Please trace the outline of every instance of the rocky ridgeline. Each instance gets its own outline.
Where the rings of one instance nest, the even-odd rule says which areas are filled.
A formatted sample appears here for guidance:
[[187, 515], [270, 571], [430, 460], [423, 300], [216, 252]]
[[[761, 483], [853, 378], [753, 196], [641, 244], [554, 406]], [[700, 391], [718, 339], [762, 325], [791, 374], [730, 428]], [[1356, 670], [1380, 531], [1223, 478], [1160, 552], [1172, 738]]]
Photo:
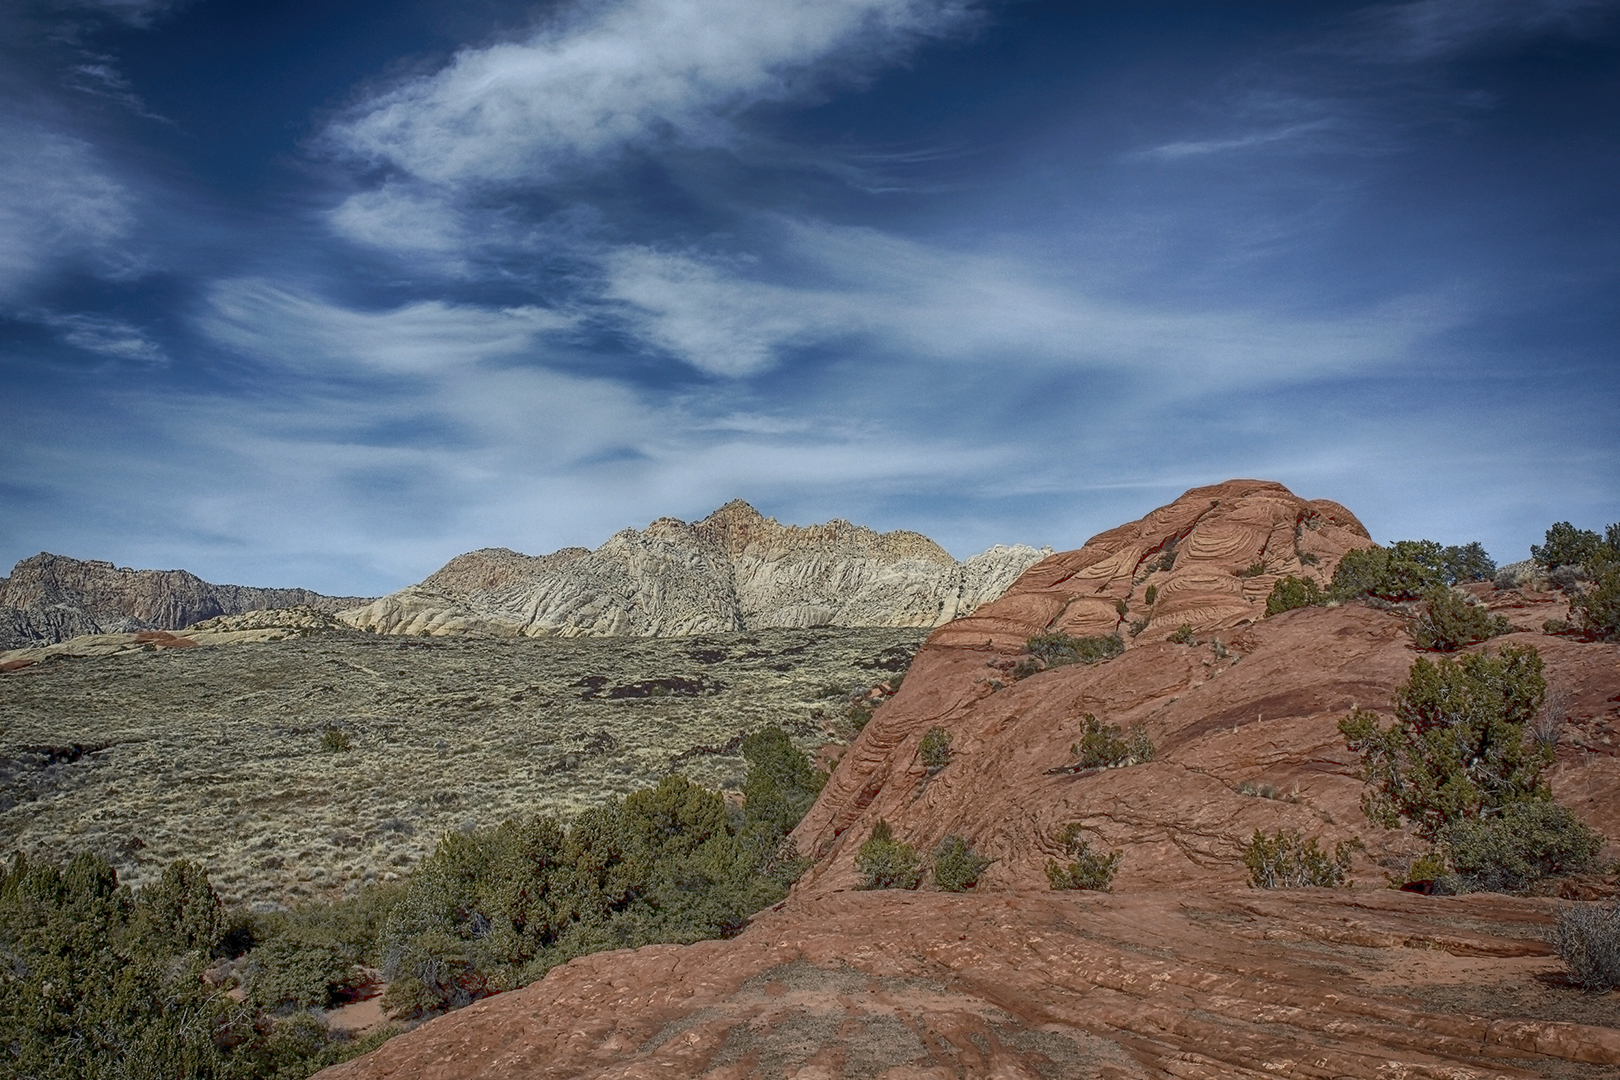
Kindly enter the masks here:
[[0, 650], [47, 645], [83, 635], [135, 633], [148, 630], [180, 630], [207, 619], [259, 610], [304, 606], [327, 614], [368, 602], [366, 598], [325, 596], [302, 588], [267, 588], [211, 584], [184, 570], [138, 570], [116, 567], [111, 563], [42, 553], [16, 563], [10, 578], [0, 579]]
[[739, 499], [694, 524], [662, 517], [643, 530], [624, 529], [595, 550], [567, 548], [545, 556], [527, 556], [505, 549], [486, 549], [461, 555], [422, 582], [339, 616], [351, 625], [378, 633], [597, 636], [665, 636], [775, 628], [936, 626], [957, 618], [1000, 596], [1025, 570], [1050, 553], [1022, 545], [996, 547], [960, 563], [929, 538], [907, 530], [881, 533], [840, 520], [808, 527], [784, 526]]

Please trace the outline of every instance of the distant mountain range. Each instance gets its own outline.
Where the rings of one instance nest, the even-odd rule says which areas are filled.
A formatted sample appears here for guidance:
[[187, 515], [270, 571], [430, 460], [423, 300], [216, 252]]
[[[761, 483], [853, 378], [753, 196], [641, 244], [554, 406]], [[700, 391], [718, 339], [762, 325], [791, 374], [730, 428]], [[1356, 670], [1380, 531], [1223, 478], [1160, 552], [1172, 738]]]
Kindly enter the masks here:
[[182, 629], [217, 616], [301, 606], [332, 614], [357, 629], [389, 634], [571, 636], [665, 636], [771, 628], [830, 626], [939, 626], [999, 597], [1023, 571], [1051, 552], [1020, 545], [995, 547], [962, 563], [922, 534], [905, 531], [882, 533], [841, 520], [805, 527], [781, 525], [739, 499], [694, 524], [661, 517], [643, 530], [624, 529], [595, 550], [569, 547], [545, 556], [528, 556], [499, 547], [459, 555], [426, 580], [379, 599], [325, 596], [311, 591], [211, 584], [184, 570], [137, 570], [45, 553], [18, 562], [9, 578], [0, 579], [0, 650], [51, 644], [81, 635]]
[[841, 520], [805, 527], [783, 525], [736, 499], [693, 525], [667, 516], [641, 530], [625, 529], [594, 550], [566, 548], [546, 556], [528, 556], [497, 547], [461, 555], [421, 583], [338, 615], [353, 627], [380, 633], [596, 636], [655, 636], [817, 626], [875, 627], [938, 626], [1000, 596], [1023, 571], [1051, 552], [1022, 545], [996, 547], [960, 563], [928, 537], [907, 530], [882, 533]]
[[18, 562], [8, 578], [0, 578], [0, 650], [55, 643], [86, 634], [137, 632], [143, 630], [177, 630], [216, 616], [303, 605], [328, 613], [369, 603], [369, 597], [329, 597], [301, 588], [283, 589], [211, 584], [184, 570], [133, 570], [102, 561], [87, 561], [45, 553]]

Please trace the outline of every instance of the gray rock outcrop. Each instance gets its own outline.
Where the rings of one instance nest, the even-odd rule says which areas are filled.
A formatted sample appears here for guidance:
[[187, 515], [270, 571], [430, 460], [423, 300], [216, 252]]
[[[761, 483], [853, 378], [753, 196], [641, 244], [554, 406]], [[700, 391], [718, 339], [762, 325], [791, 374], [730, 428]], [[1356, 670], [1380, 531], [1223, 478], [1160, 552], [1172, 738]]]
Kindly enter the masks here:
[[325, 596], [300, 588], [283, 589], [211, 584], [184, 570], [155, 571], [118, 568], [111, 563], [43, 553], [18, 562], [8, 578], [0, 578], [0, 650], [56, 643], [87, 634], [129, 633], [145, 630], [178, 630], [217, 616], [302, 605], [329, 613], [369, 602], [367, 598]]
[[355, 627], [380, 633], [596, 636], [670, 636], [770, 628], [829, 626], [937, 626], [1000, 596], [1021, 573], [1048, 553], [1023, 545], [997, 546], [960, 564], [927, 536], [907, 531], [880, 533], [840, 520], [808, 527], [784, 526], [735, 500], [695, 524], [662, 517], [643, 530], [625, 529], [593, 551], [572, 547], [538, 558], [503, 549], [486, 549], [459, 556], [422, 582], [338, 616]]

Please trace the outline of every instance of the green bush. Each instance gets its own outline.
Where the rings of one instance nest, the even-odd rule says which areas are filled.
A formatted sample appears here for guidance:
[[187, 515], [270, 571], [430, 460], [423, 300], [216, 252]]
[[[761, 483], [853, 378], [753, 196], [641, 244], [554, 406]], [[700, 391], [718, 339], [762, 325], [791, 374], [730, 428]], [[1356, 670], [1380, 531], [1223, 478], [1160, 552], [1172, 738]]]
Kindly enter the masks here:
[[815, 768], [807, 755], [793, 744], [787, 734], [779, 728], [767, 727], [753, 732], [742, 741], [741, 752], [750, 765], [743, 787], [745, 817], [750, 828], [767, 830], [784, 837], [803, 818], [826, 782], [826, 775]]
[[1268, 617], [1285, 611], [1324, 604], [1328, 599], [1314, 579], [1296, 577], [1288, 574], [1275, 583], [1267, 599], [1266, 613]]
[[1409, 629], [1414, 640], [1421, 649], [1448, 652], [1512, 631], [1506, 617], [1492, 615], [1481, 605], [1474, 603], [1453, 589], [1445, 586], [1436, 586], [1425, 592], [1423, 608]]
[[1541, 774], [1553, 762], [1555, 741], [1530, 730], [1547, 692], [1540, 655], [1534, 648], [1509, 646], [1494, 657], [1478, 653], [1457, 660], [1416, 661], [1397, 695], [1395, 724], [1385, 728], [1373, 714], [1358, 709], [1339, 724], [1351, 747], [1362, 756], [1361, 775], [1369, 787], [1361, 803], [1369, 818], [1389, 828], [1408, 820], [1419, 835], [1439, 843], [1464, 889], [1519, 889], [1547, 875], [1589, 869], [1603, 839], [1554, 802]]
[[[64, 865], [30, 863], [18, 855], [0, 871], [0, 957], [4, 957], [4, 977], [0, 977], [0, 1039], [9, 1075], [39, 1080], [120, 1080], [149, 1077], [182, 1079], [273, 1076], [273, 1062], [259, 1021], [251, 1009], [206, 986], [201, 979], [207, 944], [223, 922], [216, 918], [212, 890], [195, 866], [170, 867], [148, 897], [119, 884], [113, 867], [93, 855], [80, 854]], [[290, 1075], [305, 1076], [319, 1066], [307, 1063]]]
[[1340, 731], [1362, 759], [1361, 778], [1370, 786], [1361, 803], [1369, 819], [1392, 828], [1404, 817], [1422, 836], [1433, 839], [1449, 823], [1523, 801], [1549, 798], [1541, 773], [1552, 761], [1551, 749], [1526, 738], [1526, 727], [1540, 707], [1546, 690], [1540, 654], [1532, 647], [1507, 646], [1499, 655], [1473, 654], [1434, 663], [1420, 658], [1412, 664], [1407, 682], [1397, 689], [1395, 724], [1381, 727], [1376, 714], [1358, 709], [1340, 723]]
[[1353, 550], [1346, 553], [1337, 566], [1329, 591], [1334, 598], [1345, 600], [1369, 597], [1396, 600], [1416, 599], [1433, 586], [1447, 583], [1442, 563], [1443, 547], [1431, 541], [1398, 541], [1390, 546]]
[[1547, 876], [1593, 869], [1603, 838], [1577, 819], [1568, 808], [1546, 800], [1509, 804], [1496, 816], [1470, 818], [1455, 822], [1440, 837], [1448, 859], [1466, 889], [1473, 891], [1508, 891], [1522, 888]]
[[1338, 887], [1346, 885], [1354, 843], [1343, 841], [1337, 843], [1331, 857], [1320, 849], [1316, 837], [1306, 841], [1297, 830], [1281, 830], [1269, 836], [1257, 830], [1243, 853], [1243, 861], [1249, 872], [1248, 882], [1251, 887], [1268, 889], [1279, 888]]
[[924, 735], [919, 744], [919, 757], [926, 769], [929, 776], [934, 776], [948, 765], [952, 757], [950, 734], [944, 728], [936, 726], [930, 728]]
[[416, 1016], [457, 1007], [477, 997], [524, 984], [561, 962], [595, 950], [728, 936], [743, 928], [751, 914], [778, 900], [805, 865], [784, 843], [826, 779], [779, 729], [766, 728], [743, 739], [742, 750], [750, 764], [740, 813], [729, 812], [721, 795], [673, 774], [658, 785], [584, 811], [567, 827], [550, 818], [505, 823], [494, 830], [446, 835], [413, 874], [382, 931], [384, 973], [390, 980], [390, 1002]]
[[921, 860], [915, 848], [894, 839], [892, 829], [885, 820], [879, 820], [856, 854], [855, 865], [861, 876], [859, 888], [868, 890], [898, 888], [903, 889], [916, 889], [922, 877]]
[[1047, 668], [1057, 667], [1077, 663], [1094, 663], [1114, 658], [1124, 652], [1124, 643], [1119, 635], [1073, 637], [1059, 631], [1030, 637], [1027, 642], [1027, 651]]
[[353, 958], [324, 941], [286, 937], [273, 939], [252, 951], [243, 968], [248, 1001], [273, 1013], [286, 1013], [299, 1010], [330, 1007], [361, 981], [356, 973]]
[[1071, 747], [1071, 752], [1079, 759], [1077, 765], [1080, 769], [1103, 768], [1134, 765], [1152, 761], [1156, 755], [1156, 748], [1141, 727], [1134, 729], [1131, 738], [1127, 741], [1118, 725], [1104, 725], [1093, 714], [1087, 713], [1083, 715], [1082, 738]]
[[330, 726], [322, 729], [321, 748], [323, 752], [334, 753], [345, 752], [353, 748], [350, 738], [341, 728]]
[[1556, 523], [1546, 531], [1544, 545], [1531, 545], [1531, 558], [1549, 572], [1562, 566], [1586, 567], [1599, 558], [1603, 548], [1610, 547], [1620, 553], [1620, 525], [1610, 525], [1603, 536], [1594, 531], [1577, 529], [1568, 521]]
[[1068, 825], [1061, 838], [1068, 862], [1062, 864], [1057, 860], [1048, 860], [1044, 869], [1053, 890], [1083, 890], [1108, 891], [1122, 858], [1122, 851], [1117, 849], [1105, 855], [1092, 853], [1079, 824]]
[[158, 882], [141, 890], [137, 898], [133, 931], [136, 938], [144, 943], [160, 945], [162, 952], [194, 951], [206, 956], [213, 953], [224, 937], [227, 927], [223, 905], [200, 867], [184, 859], [173, 862], [165, 868]]
[[1447, 582], [1453, 584], [1493, 580], [1498, 568], [1479, 541], [1460, 546], [1449, 546], [1443, 549], [1440, 560], [1441, 570]]
[[1579, 629], [1585, 636], [1604, 641], [1620, 641], [1620, 567], [1614, 567], [1599, 576], [1594, 587], [1571, 602], [1571, 609], [1578, 622]]
[[1190, 623], [1182, 623], [1167, 637], [1170, 642], [1187, 645], [1196, 644], [1195, 633]]
[[981, 856], [972, 850], [961, 836], [953, 834], [944, 838], [933, 853], [933, 879], [936, 886], [945, 891], [962, 892], [974, 887], [983, 871], [994, 861]]
[[1578, 903], [1559, 912], [1552, 943], [1568, 968], [1572, 979], [1587, 991], [1601, 993], [1620, 986], [1620, 896], [1606, 906], [1600, 903]]

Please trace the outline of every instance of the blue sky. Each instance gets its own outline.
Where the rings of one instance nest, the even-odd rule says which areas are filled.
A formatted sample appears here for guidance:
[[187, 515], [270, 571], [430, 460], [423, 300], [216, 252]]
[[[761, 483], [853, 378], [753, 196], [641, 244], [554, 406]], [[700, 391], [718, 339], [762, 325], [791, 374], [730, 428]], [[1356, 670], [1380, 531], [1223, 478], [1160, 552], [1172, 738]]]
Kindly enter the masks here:
[[11, 0], [0, 21], [0, 567], [41, 550], [138, 566], [190, 568], [208, 579], [373, 595], [421, 578], [456, 553], [487, 545], [541, 553], [667, 514], [693, 519], [736, 496], [787, 522], [847, 519], [926, 532], [959, 556], [1014, 540], [1068, 549], [1199, 484], [1250, 475], [1346, 503], [1379, 539], [1482, 540], [1500, 562], [1520, 558], [1554, 519], [1597, 529], [1620, 514], [1620, 0], [1424, 0], [1390, 4], [981, 2], [959, 0], [595, 0], [591, 3]]

